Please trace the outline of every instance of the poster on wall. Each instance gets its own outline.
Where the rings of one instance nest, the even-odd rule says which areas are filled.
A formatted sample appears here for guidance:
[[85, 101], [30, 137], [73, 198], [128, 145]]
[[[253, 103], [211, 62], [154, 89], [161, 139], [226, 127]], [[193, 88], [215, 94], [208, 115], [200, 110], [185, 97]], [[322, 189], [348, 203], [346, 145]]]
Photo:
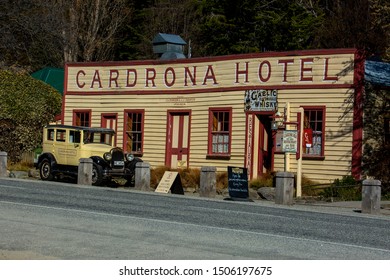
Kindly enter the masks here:
[[245, 111], [277, 111], [277, 90], [265, 90], [259, 89], [261, 90], [246, 90], [245, 92], [245, 96], [244, 105]]

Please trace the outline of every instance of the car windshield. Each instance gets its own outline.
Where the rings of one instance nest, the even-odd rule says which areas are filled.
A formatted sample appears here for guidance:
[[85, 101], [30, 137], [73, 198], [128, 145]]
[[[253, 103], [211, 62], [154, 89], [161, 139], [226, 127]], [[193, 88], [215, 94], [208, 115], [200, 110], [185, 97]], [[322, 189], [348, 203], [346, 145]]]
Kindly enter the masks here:
[[103, 144], [110, 145], [111, 147], [113, 134], [111, 133], [101, 132], [89, 131], [85, 131], [84, 134], [84, 141], [83, 139], [84, 144]]

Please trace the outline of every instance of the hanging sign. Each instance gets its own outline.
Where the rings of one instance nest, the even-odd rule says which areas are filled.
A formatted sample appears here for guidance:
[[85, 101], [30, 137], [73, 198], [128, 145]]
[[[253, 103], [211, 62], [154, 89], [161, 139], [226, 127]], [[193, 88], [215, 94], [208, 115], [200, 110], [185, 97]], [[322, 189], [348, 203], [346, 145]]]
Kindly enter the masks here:
[[298, 131], [296, 130], [284, 130], [283, 133], [283, 142], [282, 144], [283, 148], [283, 152], [290, 153], [297, 153], [298, 141]]
[[277, 111], [277, 90], [246, 90], [245, 93], [245, 98], [244, 105], [245, 111]]

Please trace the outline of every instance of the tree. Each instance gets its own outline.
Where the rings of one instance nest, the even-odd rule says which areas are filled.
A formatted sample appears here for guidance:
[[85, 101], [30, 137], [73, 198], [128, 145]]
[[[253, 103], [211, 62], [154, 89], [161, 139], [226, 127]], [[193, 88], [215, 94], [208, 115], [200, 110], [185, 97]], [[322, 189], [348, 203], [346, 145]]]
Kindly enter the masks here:
[[135, 1], [134, 7], [137, 12], [130, 22], [122, 30], [124, 39], [121, 43], [118, 49], [117, 57], [121, 59], [133, 60], [138, 59], [152, 59], [156, 58], [152, 51], [152, 40], [157, 33], [166, 33], [180, 35], [189, 45], [190, 41], [194, 50], [198, 49], [197, 40], [197, 31], [199, 27], [199, 12], [198, 14], [199, 1], [193, 0], [157, 0], [155, 1]]
[[55, 116], [61, 112], [61, 95], [52, 87], [25, 74], [17, 74], [10, 71], [6, 71], [0, 70], [0, 80], [2, 81], [0, 85], [0, 150], [8, 153], [9, 159], [13, 162], [18, 162], [23, 152], [31, 151], [41, 143], [42, 139], [42, 130], [43, 126], [54, 120]]
[[40, 0], [33, 1], [25, 0], [2, 0], [0, 12], [0, 68], [24, 69], [27, 71], [35, 71], [48, 65], [58, 67], [62, 67], [63, 63], [62, 36], [59, 28], [62, 24], [59, 10], [53, 8], [52, 1]]
[[386, 118], [390, 118], [390, 89], [378, 88], [369, 83], [367, 83], [365, 87], [365, 96], [364, 109], [365, 117], [364, 124], [365, 130], [364, 145], [363, 168], [365, 175], [373, 177], [376, 179], [381, 180], [383, 193], [387, 193], [390, 192], [390, 174], [389, 170], [390, 162], [390, 143], [388, 139], [385, 139], [385, 127], [384, 123]]
[[322, 24], [323, 18], [323, 14], [317, 1], [283, 1], [279, 0], [271, 1], [259, 1], [253, 0], [235, 1], [231, 0], [219, 1], [204, 1], [202, 10], [204, 19], [201, 23], [201, 32], [200, 37], [205, 47], [202, 55], [220, 55], [236, 53], [244, 53], [266, 51], [278, 51], [302, 49], [314, 48], [313, 42], [317, 28]]
[[64, 27], [62, 31], [64, 44], [64, 62], [89, 61], [95, 61], [112, 60], [114, 57], [114, 52], [116, 44], [119, 39], [117, 36], [120, 28], [129, 18], [132, 12], [132, 8], [129, 1], [125, 0], [53, 0], [56, 4], [57, 8], [65, 11], [63, 18]]
[[390, 46], [390, 5], [388, 1], [382, 0], [326, 0], [327, 5], [323, 8], [326, 14], [326, 20], [318, 33], [316, 40], [321, 48], [355, 48], [366, 51], [367, 56], [375, 55], [379, 55], [383, 57], [389, 56]]

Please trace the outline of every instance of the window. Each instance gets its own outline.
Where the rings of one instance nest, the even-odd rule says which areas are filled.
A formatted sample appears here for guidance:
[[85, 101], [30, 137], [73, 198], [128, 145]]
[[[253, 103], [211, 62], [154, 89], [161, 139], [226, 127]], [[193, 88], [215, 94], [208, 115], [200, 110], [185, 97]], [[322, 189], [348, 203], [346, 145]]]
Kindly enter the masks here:
[[124, 148], [127, 152], [131, 152], [135, 154], [141, 155], [143, 151], [143, 123], [144, 111], [125, 111], [125, 127], [124, 144]]
[[48, 129], [47, 132], [47, 140], [54, 141], [54, 129]]
[[65, 142], [66, 136], [66, 130], [57, 129], [56, 132], [56, 141], [63, 142]]
[[304, 107], [304, 125], [302, 149], [303, 151], [303, 156], [308, 158], [313, 157], [324, 157], [324, 153], [325, 119], [325, 106], [317, 106], [315, 107]]
[[209, 136], [208, 155], [215, 156], [230, 156], [231, 138], [231, 128], [232, 108], [209, 108]]
[[78, 126], [90, 127], [91, 125], [91, 112], [90, 110], [84, 111], [76, 111], [76, 109], [73, 113], [73, 125]]
[[69, 133], [69, 142], [72, 143], [80, 143], [81, 134], [80, 131], [75, 131], [71, 130]]

